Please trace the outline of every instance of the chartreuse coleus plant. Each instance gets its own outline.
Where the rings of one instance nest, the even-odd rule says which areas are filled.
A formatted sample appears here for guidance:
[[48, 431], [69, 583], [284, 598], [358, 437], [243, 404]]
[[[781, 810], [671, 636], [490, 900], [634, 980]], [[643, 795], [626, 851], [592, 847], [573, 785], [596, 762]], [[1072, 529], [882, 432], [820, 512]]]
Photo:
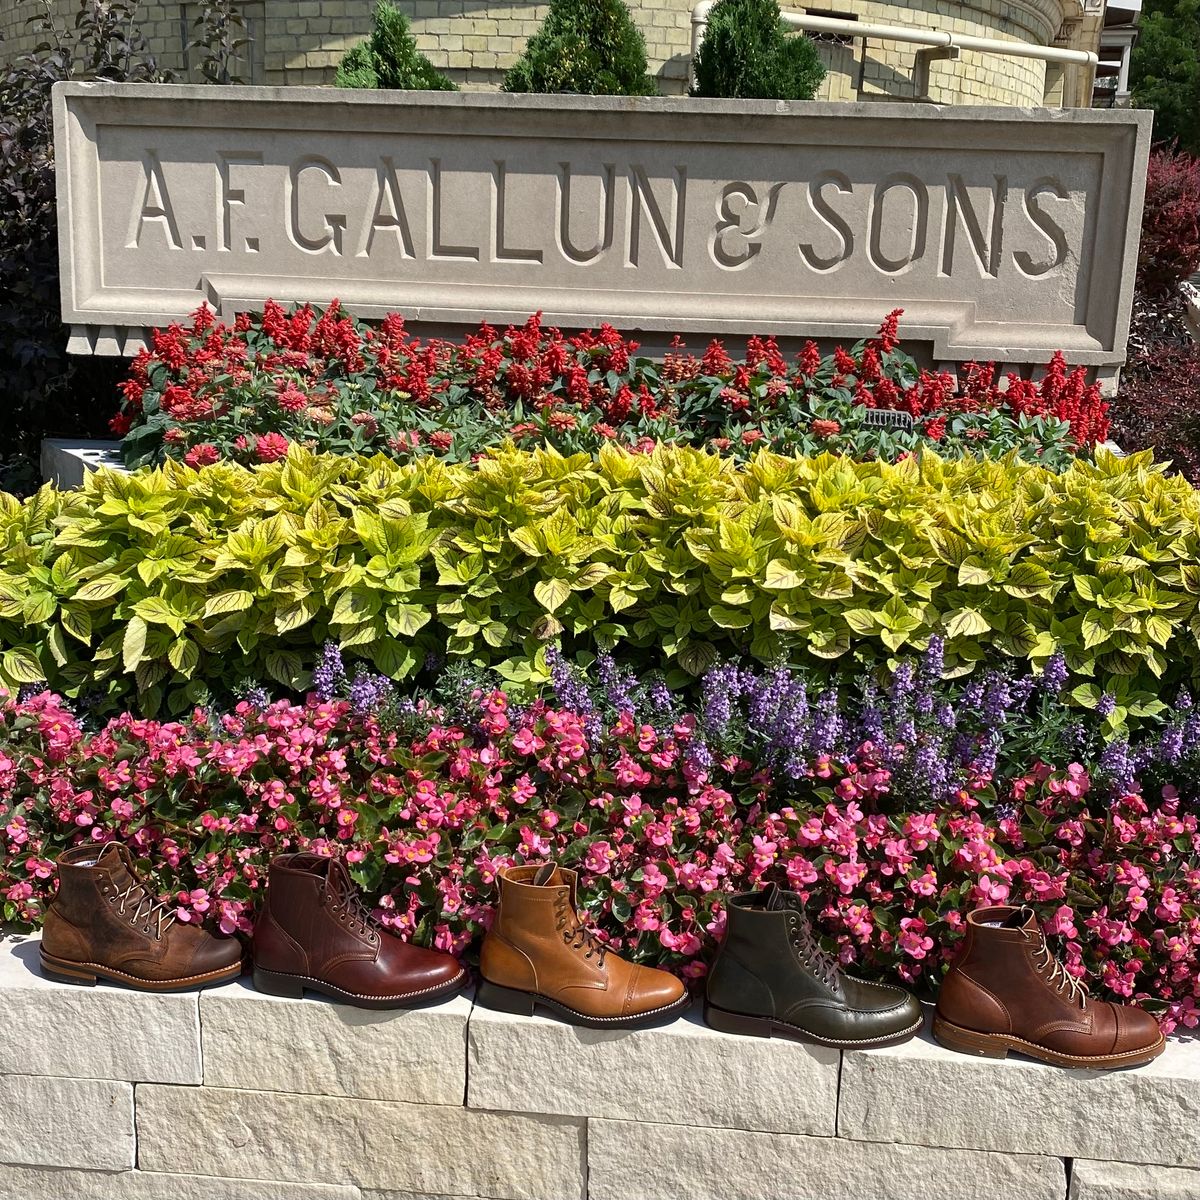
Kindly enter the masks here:
[[1005, 657], [1039, 664], [1061, 647], [1074, 674], [1075, 702], [1090, 706], [1111, 695], [1123, 720], [1155, 715], [1162, 682], [1192, 681], [1200, 672], [1200, 500], [1187, 482], [1164, 475], [1147, 454], [1080, 461], [1060, 475], [1013, 459], [945, 462], [928, 453], [895, 465], [761, 454], [742, 465], [695, 448], [662, 446], [646, 456], [606, 447], [596, 458], [506, 447], [472, 464], [313, 455], [295, 446], [285, 461], [252, 470], [226, 463], [196, 471], [175, 463], [129, 475], [98, 471], [73, 493], [44, 488], [25, 502], [0, 497], [0, 681], [10, 686], [44, 681], [99, 711], [120, 705], [176, 713], [251, 676], [303, 690], [319, 646], [330, 639], [392, 678], [412, 677], [431, 652], [494, 667], [518, 690], [546, 679], [545, 649], [551, 642], [584, 659], [603, 646], [659, 662], [679, 680], [702, 674], [719, 656], [746, 652], [763, 661], [822, 662], [849, 671], [900, 660], [942, 634], [949, 674], [968, 674], [980, 661]]

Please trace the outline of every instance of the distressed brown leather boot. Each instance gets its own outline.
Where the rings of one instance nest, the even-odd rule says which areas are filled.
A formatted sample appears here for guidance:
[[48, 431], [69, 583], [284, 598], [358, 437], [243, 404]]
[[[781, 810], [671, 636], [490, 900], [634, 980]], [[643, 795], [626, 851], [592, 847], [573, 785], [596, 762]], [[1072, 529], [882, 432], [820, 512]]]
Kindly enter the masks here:
[[172, 991], [223, 982], [237, 977], [242, 971], [243, 948], [237, 939], [216, 936], [200, 927], [177, 921], [170, 904], [160, 901], [138, 877], [133, 857], [125, 846], [112, 841], [102, 847], [90, 843], [70, 849], [58, 859], [59, 889], [48, 910], [42, 934], [40, 953], [43, 974], [62, 981], [93, 986], [99, 977], [149, 991]]
[[901, 1043], [913, 1037], [924, 1023], [920, 1001], [900, 987], [856, 979], [842, 973], [835, 957], [820, 947], [805, 913], [801, 896], [771, 884], [766, 890], [732, 897], [728, 903], [726, 934], [706, 982], [705, 1020], [710, 1026], [724, 1032], [764, 1037], [780, 1036], [846, 1049], [866, 1049]]
[[296, 853], [275, 857], [270, 866], [267, 894], [255, 924], [253, 939], [253, 979], [255, 988], [265, 993], [299, 999], [306, 988], [361, 1008], [388, 1009], [421, 1004], [458, 992], [468, 981], [467, 972], [452, 955], [408, 944], [376, 921], [353, 883], [342, 860], [308, 853]]
[[500, 899], [495, 919], [482, 944], [480, 971], [483, 978], [476, 999], [485, 1007], [531, 1016], [537, 1006], [545, 1007], [572, 1024], [600, 1028], [631, 1028], [660, 1022], [677, 1016], [690, 1005], [684, 984], [669, 972], [628, 963], [602, 945], [586, 928], [577, 909], [575, 872], [548, 864], [507, 868], [499, 874]]
[[994, 906], [977, 910], [967, 915], [964, 944], [941, 986], [933, 1028], [934, 1037], [947, 1048], [982, 1057], [1005, 1058], [1010, 1049], [1051, 1064], [1067, 1067], [1109, 1068], [1141, 1065], [1160, 1055], [1166, 1043], [1154, 1017], [1139, 1008], [1098, 1000], [1052, 956], [1034, 912], [1026, 907]]

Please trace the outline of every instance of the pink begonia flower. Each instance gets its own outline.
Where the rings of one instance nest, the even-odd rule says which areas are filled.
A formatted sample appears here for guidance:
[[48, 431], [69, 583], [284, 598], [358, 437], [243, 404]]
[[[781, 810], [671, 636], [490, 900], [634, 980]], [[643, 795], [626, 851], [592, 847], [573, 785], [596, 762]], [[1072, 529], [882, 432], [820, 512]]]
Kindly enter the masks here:
[[593, 874], [606, 874], [616, 858], [616, 853], [607, 841], [596, 841], [589, 847], [584, 859], [584, 869]]

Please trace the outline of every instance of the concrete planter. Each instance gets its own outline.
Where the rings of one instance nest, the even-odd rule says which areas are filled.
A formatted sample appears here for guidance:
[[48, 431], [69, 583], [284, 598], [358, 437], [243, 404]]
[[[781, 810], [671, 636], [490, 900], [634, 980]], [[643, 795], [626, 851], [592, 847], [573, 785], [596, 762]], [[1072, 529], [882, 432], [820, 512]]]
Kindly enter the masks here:
[[848, 1054], [787, 1042], [735, 1038], [708, 1030], [696, 1012], [670, 1027], [630, 1033], [582, 1031], [543, 1018], [523, 1019], [476, 1008], [468, 996], [412, 1012], [372, 1013], [315, 1000], [289, 1001], [259, 995], [245, 981], [197, 994], [150, 996], [105, 986], [77, 989], [44, 980], [37, 971], [37, 939], [11, 939], [0, 952], [0, 1103], [0, 1200], [440, 1200], [926, 1200], [991, 1200], [1003, 1194], [1026, 1200], [1185, 1200], [1200, 1196], [1200, 1045], [1176, 1039], [1153, 1065], [1131, 1072], [1064, 1071], [1024, 1060], [993, 1062], [955, 1055], [924, 1038], [894, 1049]]

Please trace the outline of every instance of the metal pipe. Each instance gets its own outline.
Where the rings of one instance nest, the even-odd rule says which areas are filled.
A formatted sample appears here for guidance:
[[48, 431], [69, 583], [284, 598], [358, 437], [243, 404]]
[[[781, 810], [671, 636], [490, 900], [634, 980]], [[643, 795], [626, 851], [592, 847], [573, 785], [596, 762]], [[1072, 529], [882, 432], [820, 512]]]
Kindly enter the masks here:
[[[1050, 62], [1096, 66], [1100, 60], [1095, 52], [1041, 46], [1022, 42], [969, 36], [931, 28], [866, 23], [784, 11], [780, 14], [783, 22], [791, 28], [804, 31], [909, 43], [933, 47], [957, 47], [964, 50], [1007, 56], [1032, 58]], [[691, 11], [693, 61], [700, 48], [709, 14], [717, 0], [700, 0]]]

